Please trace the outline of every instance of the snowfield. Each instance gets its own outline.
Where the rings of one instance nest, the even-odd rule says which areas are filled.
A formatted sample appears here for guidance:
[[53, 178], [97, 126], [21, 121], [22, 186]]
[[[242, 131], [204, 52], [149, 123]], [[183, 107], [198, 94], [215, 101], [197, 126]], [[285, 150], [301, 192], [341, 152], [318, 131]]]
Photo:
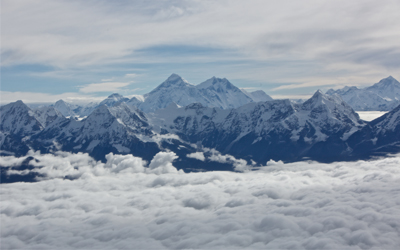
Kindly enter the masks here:
[[[14, 183], [1, 185], [1, 249], [227, 249], [397, 249], [400, 244], [400, 155], [371, 161], [343, 162], [324, 164], [313, 162], [299, 162], [287, 164], [272, 161], [254, 171], [239, 172], [218, 172], [184, 173], [173, 168], [173, 161], [179, 160], [173, 152], [161, 152], [149, 163], [130, 155], [107, 155], [107, 164], [96, 162], [86, 154], [73, 154], [61, 152], [55, 155], [42, 155], [31, 152], [32, 156], [41, 162], [36, 164], [45, 167], [32, 169], [46, 175], [37, 183]], [[0, 165], [17, 165], [25, 158], [0, 157]]]

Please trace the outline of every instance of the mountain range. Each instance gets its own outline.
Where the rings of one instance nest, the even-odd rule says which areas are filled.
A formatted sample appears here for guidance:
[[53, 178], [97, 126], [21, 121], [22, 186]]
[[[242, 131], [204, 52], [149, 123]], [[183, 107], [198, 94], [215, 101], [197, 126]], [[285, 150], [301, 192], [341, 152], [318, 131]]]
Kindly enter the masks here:
[[[197, 86], [192, 86], [174, 74], [148, 95], [139, 107], [132, 105], [130, 100], [119, 95], [112, 95], [100, 104], [91, 106], [93, 110], [85, 119], [76, 120], [69, 111], [76, 112], [77, 108], [59, 102], [54, 106], [32, 110], [20, 100], [0, 107], [1, 116], [0, 135], [1, 154], [25, 155], [31, 149], [47, 153], [59, 151], [80, 152], [88, 153], [97, 160], [105, 160], [105, 155], [111, 152], [118, 154], [132, 154], [149, 161], [159, 151], [173, 151], [179, 156], [179, 160], [175, 165], [186, 170], [200, 169], [211, 170], [232, 169], [231, 165], [216, 156], [218, 154], [226, 159], [240, 158], [252, 164], [265, 164], [270, 160], [296, 161], [308, 159], [326, 162], [367, 158], [375, 155], [400, 152], [400, 105], [378, 119], [368, 122], [361, 120], [356, 112], [338, 94], [332, 93], [328, 95], [318, 91], [308, 100], [303, 103], [295, 103], [288, 100], [271, 100], [256, 102], [225, 79], [212, 78]], [[208, 105], [198, 102], [182, 106], [184, 99], [176, 101], [176, 96], [162, 103], [154, 101], [169, 93], [173, 93], [172, 89], [180, 89], [185, 95], [207, 100]], [[240, 103], [235, 97], [244, 102], [238, 107], [220, 108]], [[57, 106], [66, 108], [67, 116], [57, 109]], [[194, 154], [199, 154], [203, 157], [189, 157]], [[145, 113], [139, 108], [145, 109], [153, 112]], [[159, 107], [153, 110], [148, 107]]]
[[210, 107], [217, 107], [222, 109], [235, 108], [251, 102], [260, 102], [274, 100], [262, 90], [250, 92], [240, 89], [235, 86], [226, 79], [213, 77], [198, 85], [194, 85], [188, 82], [177, 74], [173, 74], [152, 91], [142, 96], [135, 96], [130, 99], [123, 96], [117, 93], [112, 94], [100, 103], [90, 103], [86, 105], [77, 105], [68, 103], [62, 100], [58, 101], [52, 106], [60, 112], [66, 117], [86, 117], [97, 107], [104, 105], [111, 107], [117, 103], [124, 102], [129, 106], [135, 107], [147, 113], [166, 108], [170, 103], [174, 103], [180, 106], [185, 106], [194, 103], [200, 103], [205, 106]]
[[[61, 100], [58, 101], [52, 106], [66, 117], [75, 117], [81, 119], [88, 116], [95, 108], [104, 105], [111, 107], [117, 103], [124, 102], [129, 106], [135, 107], [147, 113], [155, 112], [157, 110], [165, 108], [172, 102], [180, 106], [186, 106], [192, 103], [200, 103], [206, 107], [217, 107], [223, 109], [236, 108], [248, 103], [269, 101], [274, 100], [262, 90], [250, 92], [238, 88], [225, 79], [213, 77], [200, 84], [196, 85], [191, 84], [178, 75], [172, 74], [169, 78], [153, 90], [145, 95], [137, 95], [129, 99], [117, 93], [112, 94], [100, 103], [91, 103], [84, 105], [71, 104]], [[390, 76], [371, 86], [363, 89], [353, 86], [335, 90], [331, 89], [326, 92], [327, 95], [338, 95], [356, 111], [390, 111], [400, 104], [400, 83]], [[292, 100], [293, 103], [301, 104], [305, 100]]]
[[219, 78], [213, 77], [198, 85], [193, 85], [178, 75], [172, 74], [170, 77], [151, 92], [143, 96], [143, 101], [138, 100], [136, 97], [128, 102], [133, 104], [146, 113], [165, 108], [171, 103], [175, 103], [180, 106], [186, 106], [192, 103], [200, 103], [205, 106], [210, 107], [217, 107], [222, 109], [235, 108], [251, 102], [272, 100], [273, 99], [262, 91], [248, 93], [241, 90], [228, 81], [226, 78]]
[[400, 104], [400, 83], [396, 79], [391, 76], [383, 79], [377, 83], [369, 87], [364, 88], [352, 87], [347, 86], [341, 89], [335, 90], [331, 89], [326, 92], [326, 94], [331, 95], [337, 94], [352, 107], [355, 111], [389, 111], [393, 109]]

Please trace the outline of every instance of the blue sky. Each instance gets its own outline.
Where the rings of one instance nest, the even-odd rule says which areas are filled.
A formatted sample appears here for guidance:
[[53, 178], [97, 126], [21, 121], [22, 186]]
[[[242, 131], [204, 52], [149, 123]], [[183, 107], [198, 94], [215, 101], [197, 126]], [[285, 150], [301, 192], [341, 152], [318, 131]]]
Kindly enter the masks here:
[[97, 0], [80, 1], [76, 0], [1, 0], [1, 102], [6, 103], [20, 99], [26, 102], [53, 102], [59, 99], [75, 102], [97, 101], [115, 92], [128, 96], [147, 93], [161, 83], [172, 73], [177, 73], [193, 84], [198, 84], [213, 76], [226, 78], [238, 87], [250, 90], [262, 89], [274, 98], [297, 97], [307, 97], [318, 89], [340, 88], [347, 85], [368, 86], [390, 75], [400, 80], [400, 20], [398, 16], [399, 0], [357, 0], [353, 1], [337, 0], [333, 1], [307, 0], [301, 1], [237, 0], [199, 1], [177, 0], [142, 1], [130, 0], [115, 1]]

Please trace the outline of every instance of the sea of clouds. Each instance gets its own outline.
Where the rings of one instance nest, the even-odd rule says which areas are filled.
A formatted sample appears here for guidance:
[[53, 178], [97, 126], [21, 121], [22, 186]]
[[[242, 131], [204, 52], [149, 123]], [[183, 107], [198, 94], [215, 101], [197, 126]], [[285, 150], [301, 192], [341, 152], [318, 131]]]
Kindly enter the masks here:
[[[36, 168], [23, 172], [12, 169], [10, 173], [28, 174], [31, 170], [41, 174], [38, 182], [2, 184], [0, 189], [1, 249], [223, 249], [398, 249], [400, 242], [400, 155], [370, 161], [342, 162], [327, 164], [312, 162], [300, 162], [287, 164], [271, 161], [253, 171], [185, 173], [176, 169], [172, 162], [178, 158], [173, 152], [160, 152], [150, 163], [131, 155], [107, 155], [107, 163], [97, 162], [86, 154], [74, 154], [62, 152], [53, 155], [30, 152], [31, 156], [39, 161], [30, 161]], [[0, 166], [18, 166], [26, 157], [0, 157]], [[203, 159], [201, 154], [191, 156]]]

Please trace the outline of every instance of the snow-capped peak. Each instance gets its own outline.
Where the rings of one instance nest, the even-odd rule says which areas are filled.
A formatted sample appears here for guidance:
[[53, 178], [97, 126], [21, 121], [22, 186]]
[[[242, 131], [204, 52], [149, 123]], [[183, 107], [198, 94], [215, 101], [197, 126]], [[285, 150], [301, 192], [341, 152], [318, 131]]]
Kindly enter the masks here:
[[230, 89], [235, 87], [225, 78], [218, 78], [214, 76], [213, 77], [198, 85], [196, 87], [199, 89], [214, 88], [215, 90], [220, 89], [224, 89], [228, 88]]
[[146, 134], [149, 126], [147, 122], [147, 119], [143, 113], [135, 108], [128, 106], [125, 102], [120, 102], [111, 107], [105, 105], [101, 105], [94, 110], [86, 119], [82, 121], [82, 135], [86, 138], [95, 138], [99, 140], [115, 140], [119, 141], [124, 139], [127, 135], [126, 133], [141, 134], [139, 133]]
[[177, 74], [173, 73], [167, 78], [167, 81], [171, 81], [184, 80], [182, 77]]
[[111, 112], [110, 112], [108, 107], [104, 104], [102, 105], [100, 105], [94, 109], [92, 113], [85, 119], [88, 120], [97, 120], [98, 118], [98, 116], [106, 116], [110, 117], [112, 116]]
[[45, 107], [40, 107], [33, 110], [37, 119], [42, 125], [44, 127], [48, 126], [48, 125], [54, 121], [59, 118], [64, 118], [64, 117], [61, 112], [54, 107], [52, 106], [43, 106]]
[[17, 101], [13, 103], [12, 103], [14, 108], [18, 108], [29, 109], [29, 108], [23, 101], [19, 100]]
[[71, 104], [64, 102], [66, 101], [62, 100], [63, 99], [59, 100], [54, 104], [54, 108], [60, 112], [63, 116], [67, 117], [72, 116], [72, 117], [76, 116], [75, 112], [73, 110], [77, 107], [73, 107]]
[[35, 132], [42, 130], [43, 128], [42, 124], [38, 121], [33, 111], [25, 104], [20, 100], [0, 107], [0, 131], [13, 134], [17, 134], [21, 136], [29, 135]]
[[302, 104], [301, 108], [305, 111], [310, 111], [310, 115], [315, 119], [330, 119], [343, 121], [347, 123], [351, 123], [356, 126], [360, 125], [361, 123], [359, 116], [348, 104], [344, 102], [340, 96], [336, 94], [330, 96], [325, 94], [321, 90], [317, 90], [311, 98]]
[[57, 105], [66, 105], [65, 101], [61, 99], [59, 100], [54, 104]]
[[112, 93], [114, 94], [109, 95], [107, 99], [112, 99], [118, 101], [119, 101], [124, 98], [123, 96], [117, 93]]
[[173, 102], [180, 106], [185, 106], [194, 103], [200, 103], [206, 107], [217, 107], [223, 109], [232, 108], [236, 108], [248, 103], [273, 100], [264, 91], [257, 91], [250, 93], [241, 90], [235, 86], [225, 78], [218, 78], [214, 76], [213, 77], [198, 85], [194, 85], [190, 83], [177, 74], [173, 73], [162, 83], [153, 90], [143, 96], [137, 96], [133, 97], [129, 100], [125, 100], [125, 98], [118, 94], [114, 94], [110, 96], [100, 104], [105, 104], [109, 107], [112, 107], [117, 102], [125, 102], [130, 106], [134, 106], [147, 113], [157, 111], [155, 110], [166, 108], [169, 104]]
[[336, 90], [332, 90], [327, 91], [327, 95], [339, 94], [353, 109], [366, 111], [370, 110], [383, 111], [388, 111], [400, 104], [400, 83], [396, 79], [390, 76], [381, 80], [377, 83], [372, 86], [365, 88], [349, 87], [347, 86], [341, 89]]
[[174, 73], [169, 77], [161, 84], [154, 90], [151, 92], [149, 93], [151, 93], [161, 88], [179, 87], [194, 86], [180, 76]]
[[114, 105], [119, 102], [124, 102], [129, 100], [129, 99], [124, 97], [121, 95], [117, 93], [114, 93], [109, 96], [98, 105], [105, 105], [109, 107], [110, 107]]
[[245, 95], [249, 97], [255, 102], [260, 102], [271, 101], [274, 99], [268, 95], [262, 90], [257, 90], [252, 92], [248, 92], [244, 89], [240, 89]]
[[[13, 102], [3, 106], [1, 106], [2, 113], [5, 112], [7, 112], [13, 110], [20, 110], [26, 112], [28, 112], [32, 110], [24, 103], [20, 100], [15, 101], [17, 102]], [[30, 112], [31, 115], [34, 113]]]
[[314, 96], [323, 96], [324, 94], [319, 88], [314, 94]]
[[380, 96], [386, 99], [396, 100], [400, 100], [400, 84], [396, 79], [391, 76], [388, 77], [381, 80], [377, 83], [370, 87], [366, 88], [366, 90], [371, 91], [376, 93]]
[[322, 99], [326, 99], [327, 97], [322, 91], [318, 89], [313, 95], [310, 99], [305, 102], [304, 102], [303, 106], [311, 106], [318, 105], [324, 100]]
[[125, 102], [130, 106], [140, 107], [140, 105], [145, 101], [144, 96], [140, 95], [140, 97], [138, 94], [137, 96], [133, 96], [129, 101]]
[[388, 84], [393, 83], [391, 84], [395, 83], [393, 84], [399, 84], [399, 83], [394, 77], [390, 76], [389, 77], [381, 79], [377, 84], [381, 84], [384, 83]]

